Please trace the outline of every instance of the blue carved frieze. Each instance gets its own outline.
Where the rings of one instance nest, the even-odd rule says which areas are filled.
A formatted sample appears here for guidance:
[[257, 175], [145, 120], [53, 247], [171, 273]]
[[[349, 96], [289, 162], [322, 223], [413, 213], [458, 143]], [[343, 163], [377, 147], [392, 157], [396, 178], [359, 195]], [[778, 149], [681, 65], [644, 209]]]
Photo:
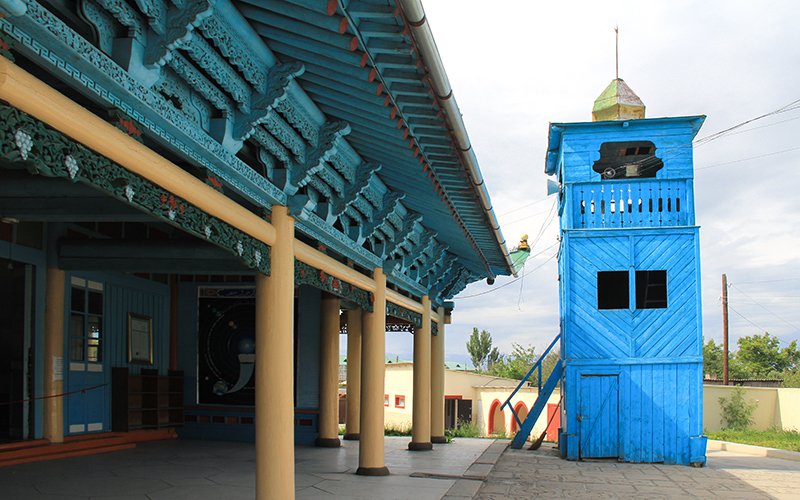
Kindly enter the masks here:
[[[279, 62], [260, 36], [229, 0], [78, 0], [73, 17], [60, 10], [52, 12], [34, 0], [27, 0], [23, 16], [0, 19], [0, 30], [18, 42], [18, 51], [29, 61], [41, 66], [103, 108], [119, 110], [141, 125], [141, 133], [182, 159], [187, 168], [201, 169], [221, 185], [259, 207], [284, 204], [297, 219], [299, 231], [318, 239], [347, 259], [367, 268], [387, 262], [391, 280], [418, 294], [447, 277], [448, 290], [456, 290], [463, 280], [449, 280], [454, 257], [443, 258], [445, 246], [436, 241], [436, 233], [422, 225], [422, 216], [402, 205], [406, 192], [389, 189], [379, 176], [395, 164], [370, 161], [349, 137], [353, 121], [347, 114], [326, 116], [306, 91], [305, 65], [290, 59]], [[437, 144], [433, 138], [425, 149], [433, 154]], [[425, 209], [415, 202], [414, 210]]]
[[187, 0], [182, 8], [174, 7], [170, 8], [167, 13], [166, 26], [163, 34], [153, 31], [148, 34], [147, 46], [144, 56], [144, 66], [153, 67], [163, 66], [172, 56], [172, 50], [191, 40], [194, 28], [201, 23], [204, 19], [212, 14], [214, 1], [202, 0]]

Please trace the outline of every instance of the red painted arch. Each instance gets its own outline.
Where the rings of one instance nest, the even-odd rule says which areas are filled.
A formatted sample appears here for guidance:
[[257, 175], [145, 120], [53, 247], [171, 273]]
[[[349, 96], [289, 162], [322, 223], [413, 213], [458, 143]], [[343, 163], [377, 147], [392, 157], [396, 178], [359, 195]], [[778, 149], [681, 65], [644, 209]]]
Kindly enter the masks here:
[[[520, 401], [515, 405], [514, 410], [522, 423], [527, 416], [528, 412], [528, 408], [526, 406], [524, 402]], [[517, 423], [516, 419], [512, 414], [511, 428], [511, 432], [514, 433], [517, 431]], [[519, 410], [524, 410], [524, 413], [523, 413]]]
[[[502, 403], [498, 399], [494, 399], [494, 400], [491, 404], [488, 419], [488, 424], [487, 435], [495, 434], [495, 413]], [[503, 429], [505, 426], [504, 411], [500, 410], [500, 415], [502, 415], [502, 421]]]

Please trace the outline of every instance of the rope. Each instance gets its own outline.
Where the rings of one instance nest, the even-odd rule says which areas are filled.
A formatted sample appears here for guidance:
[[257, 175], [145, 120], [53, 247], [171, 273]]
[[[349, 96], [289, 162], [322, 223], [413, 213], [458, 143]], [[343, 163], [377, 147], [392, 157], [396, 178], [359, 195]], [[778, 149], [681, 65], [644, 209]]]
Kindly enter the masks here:
[[69, 392], [35, 398], [26, 399], [8, 402], [0, 402], [0, 406], [34, 401], [41, 400], [69, 395], [79, 393], [84, 393], [87, 391], [103, 387], [110, 384], [106, 383], [104, 384]]

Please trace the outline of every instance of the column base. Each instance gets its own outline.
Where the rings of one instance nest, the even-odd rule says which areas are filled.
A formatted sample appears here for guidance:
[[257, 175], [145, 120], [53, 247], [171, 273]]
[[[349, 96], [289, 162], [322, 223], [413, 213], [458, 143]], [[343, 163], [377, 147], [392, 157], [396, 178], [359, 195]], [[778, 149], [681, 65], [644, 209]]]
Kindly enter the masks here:
[[413, 442], [413, 441], [409, 443], [408, 448], [411, 451], [429, 451], [433, 449], [433, 446], [431, 442]]
[[317, 438], [315, 441], [315, 446], [320, 447], [330, 448], [341, 447], [341, 441], [337, 438]]
[[343, 437], [344, 440], [356, 440], [356, 441], [360, 440], [360, 433], [345, 433]]
[[431, 438], [431, 442], [435, 444], [444, 444], [448, 443], [447, 438], [444, 436], [432, 436]]
[[388, 476], [390, 473], [387, 466], [381, 467], [358, 467], [356, 474], [364, 476]]

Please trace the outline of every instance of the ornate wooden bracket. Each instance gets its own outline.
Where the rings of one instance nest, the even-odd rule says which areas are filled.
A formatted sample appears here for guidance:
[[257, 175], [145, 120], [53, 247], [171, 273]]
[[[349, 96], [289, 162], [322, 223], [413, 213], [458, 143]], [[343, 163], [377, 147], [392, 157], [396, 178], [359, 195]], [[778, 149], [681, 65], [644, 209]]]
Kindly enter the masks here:
[[101, 190], [121, 201], [148, 213], [159, 219], [229, 251], [239, 258], [244, 264], [265, 274], [270, 274], [270, 249], [267, 245], [224, 222], [211, 216], [178, 197], [77, 143], [60, 133], [49, 128], [41, 122], [12, 107], [0, 105], [0, 158], [9, 162], [24, 162], [31, 173], [68, 179], [74, 182], [81, 182]]

